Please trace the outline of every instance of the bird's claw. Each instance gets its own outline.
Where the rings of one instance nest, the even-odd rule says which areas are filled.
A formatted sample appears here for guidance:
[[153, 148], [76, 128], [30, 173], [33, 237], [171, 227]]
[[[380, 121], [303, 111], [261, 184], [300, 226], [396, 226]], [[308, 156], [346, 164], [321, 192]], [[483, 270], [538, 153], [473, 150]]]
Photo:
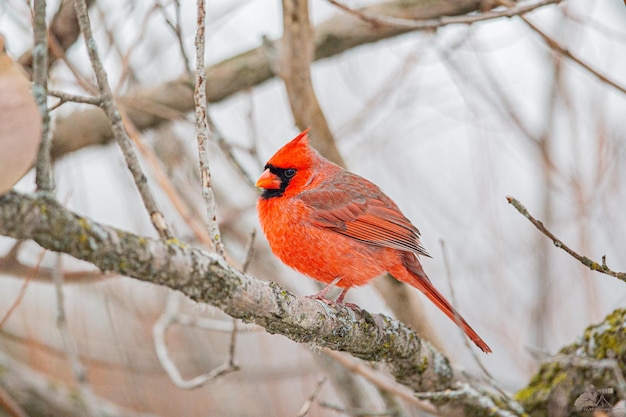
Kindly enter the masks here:
[[309, 295], [304, 297], [307, 298], [321, 301], [326, 304], [330, 306], [338, 308], [342, 307], [346, 307], [353, 310], [362, 310], [359, 306], [353, 303], [342, 302], [344, 300], [339, 300], [335, 301], [327, 298], [323, 295], [317, 294]]

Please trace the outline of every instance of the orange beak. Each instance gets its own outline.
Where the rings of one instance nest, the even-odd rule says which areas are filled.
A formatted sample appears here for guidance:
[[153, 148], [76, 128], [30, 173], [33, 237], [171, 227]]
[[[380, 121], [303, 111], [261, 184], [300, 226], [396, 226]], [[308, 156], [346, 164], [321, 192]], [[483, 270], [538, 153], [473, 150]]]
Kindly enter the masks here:
[[269, 169], [265, 169], [261, 176], [257, 180], [255, 186], [260, 188], [267, 189], [279, 189], [281, 186], [281, 182], [279, 178], [275, 174], [271, 173]]

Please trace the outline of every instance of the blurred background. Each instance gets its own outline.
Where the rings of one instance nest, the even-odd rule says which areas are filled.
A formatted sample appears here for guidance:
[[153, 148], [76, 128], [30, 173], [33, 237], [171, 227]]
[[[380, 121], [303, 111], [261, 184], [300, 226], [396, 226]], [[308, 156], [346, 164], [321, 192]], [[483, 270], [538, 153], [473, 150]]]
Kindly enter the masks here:
[[[542, 357], [581, 337], [585, 328], [626, 303], [626, 286], [618, 280], [592, 272], [557, 248], [507, 202], [506, 195], [514, 196], [564, 242], [579, 253], [598, 261], [605, 255], [611, 270], [626, 271], [626, 129], [626, 9], [619, 0], [570, 0], [544, 5], [524, 15], [420, 30], [399, 25], [395, 34], [323, 0], [309, 1], [310, 20], [318, 33], [340, 33], [328, 41], [338, 49], [311, 63], [312, 86], [345, 166], [379, 185], [422, 232], [422, 242], [434, 258], [422, 260], [428, 275], [495, 351], [479, 359], [505, 389], [513, 393], [527, 384]], [[201, 387], [187, 391], [173, 385], [155, 351], [152, 329], [170, 301], [190, 324], [175, 323], [167, 328], [166, 343], [170, 358], [186, 379], [208, 372], [230, 361], [232, 320], [211, 306], [199, 306], [160, 287], [123, 277], [101, 274], [87, 263], [43, 251], [38, 245], [2, 237], [0, 243], [0, 364], [73, 393], [78, 387], [127, 411], [119, 413], [170, 416], [295, 416], [324, 375], [327, 379], [309, 416], [342, 415], [351, 408], [379, 412], [397, 407], [398, 415], [427, 415], [415, 406], [387, 398], [374, 385], [351, 373], [325, 353], [248, 325], [238, 324], [234, 358], [241, 368]], [[252, 231], [258, 229], [248, 272], [259, 279], [275, 281], [299, 295], [317, 292], [317, 284], [280, 264], [271, 253], [256, 221], [254, 181], [271, 155], [299, 132], [283, 80], [269, 73], [260, 83], [258, 59], [276, 71], [283, 33], [282, 6], [277, 0], [223, 0], [207, 2], [206, 56], [209, 112], [221, 135], [212, 135], [210, 158], [219, 224], [231, 263], [242, 266]], [[195, 63], [195, 3], [164, 0], [90, 1], [90, 18], [109, 79], [158, 201], [179, 240], [209, 249], [199, 179], [191, 91], [180, 87]], [[93, 106], [50, 99], [55, 137], [55, 175], [58, 201], [93, 220], [140, 234], [157, 237], [117, 145], [102, 132]], [[413, 289], [405, 299], [382, 292], [378, 284], [352, 290], [346, 299], [369, 311], [398, 316], [424, 308], [416, 327], [430, 328], [435, 342], [457, 366], [476, 376], [483, 374], [458, 328]], [[73, 94], [94, 95], [97, 91], [84, 43], [81, 37], [59, 55], [50, 68], [49, 89]], [[5, 36], [9, 55], [25, 64], [32, 45], [32, 15], [26, 1], [0, 0], [0, 31]], [[440, 17], [423, 2], [392, 0], [386, 3], [347, 0], [340, 4], [383, 18], [386, 10], [396, 10], [403, 19]], [[50, 280], [57, 268], [63, 269], [67, 332], [60, 331], [56, 291]], [[79, 380], [62, 334], [69, 334], [87, 379]], [[30, 173], [16, 186], [19, 191], [34, 191], [34, 175]], [[467, 18], [483, 12], [476, 2], [456, 15]], [[62, 7], [70, 2], [48, 1], [49, 21]], [[340, 47], [342, 36], [362, 36], [360, 42]]]

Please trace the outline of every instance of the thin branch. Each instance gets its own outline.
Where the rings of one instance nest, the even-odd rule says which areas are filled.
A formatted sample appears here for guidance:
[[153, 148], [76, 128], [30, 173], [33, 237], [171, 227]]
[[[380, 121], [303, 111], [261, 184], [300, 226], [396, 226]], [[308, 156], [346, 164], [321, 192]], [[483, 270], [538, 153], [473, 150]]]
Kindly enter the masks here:
[[345, 163], [338, 149], [334, 138], [316, 95], [313, 85], [311, 73], [311, 64], [314, 58], [315, 50], [315, 34], [309, 18], [309, 9], [308, 0], [282, 0], [283, 14], [283, 38], [279, 74], [284, 83], [295, 124], [301, 131], [311, 127], [311, 144], [323, 155], [330, 160], [345, 167]]
[[[120, 71], [114, 91], [114, 95], [117, 97], [120, 91], [125, 85], [132, 84], [136, 85], [140, 84], [139, 77], [134, 67], [130, 65], [131, 56], [139, 49], [149, 35], [151, 16], [158, 10], [154, 5], [143, 17], [140, 24], [137, 22], [138, 29], [133, 40], [124, 39], [124, 46], [121, 45], [112, 27], [108, 25], [104, 25], [103, 31], [106, 34], [110, 49], [119, 57], [120, 63]], [[106, 22], [107, 18], [106, 13], [98, 3], [95, 8], [101, 20]]]
[[[534, 23], [524, 16], [520, 18], [534, 31], [540, 36], [551, 49], [573, 61], [596, 78], [602, 82], [613, 87], [626, 95], [626, 87], [609, 78], [574, 54], [551, 37]], [[509, 0], [497, 0], [501, 3], [511, 7], [514, 3]]]
[[37, 102], [42, 122], [41, 141], [37, 157], [36, 168], [36, 182], [38, 190], [47, 193], [54, 193], [54, 181], [51, 158], [52, 137], [52, 133], [49, 114], [47, 104], [47, 92], [48, 50], [46, 16], [46, 0], [34, 0], [34, 20], [33, 24], [34, 36], [33, 61], [33, 93]]
[[231, 357], [229, 361], [215, 368], [211, 371], [207, 373], [199, 375], [190, 379], [185, 379], [174, 362], [171, 358], [167, 347], [166, 336], [167, 329], [174, 323], [177, 322], [177, 318], [181, 295], [176, 292], [169, 292], [166, 302], [166, 306], [163, 313], [155, 323], [153, 327], [153, 339], [155, 351], [158, 359], [161, 365], [174, 385], [182, 389], [193, 389], [214, 381], [221, 376], [238, 370], [239, 368]]
[[60, 101], [52, 110], [67, 102], [73, 102], [94, 105], [100, 107], [102, 104], [102, 97], [94, 97], [78, 95], [71, 94], [60, 91], [54, 90], [48, 90], [48, 95], [58, 98]]
[[[94, 95], [98, 94], [98, 87], [92, 83], [92, 81], [86, 75], [82, 74], [80, 70], [67, 56], [64, 49], [57, 43], [55, 37], [49, 37], [48, 39], [52, 56], [61, 60], [67, 67], [74, 77], [77, 85], [88, 93]], [[72, 5], [72, 9], [74, 9], [74, 1], [67, 0], [62, 3], [68, 3]], [[54, 142], [59, 139], [53, 139], [53, 148], [52, 152], [54, 155]], [[79, 29], [77, 33], [80, 33]], [[101, 113], [99, 109], [97, 110]]]
[[[56, 59], [64, 57], [64, 52], [74, 44], [78, 38], [80, 31], [75, 13], [74, 1], [59, 1], [58, 8], [50, 23], [48, 33], [49, 50], [48, 65], [50, 67], [54, 64]], [[19, 59], [19, 63], [30, 73], [32, 73], [34, 50], [27, 50]], [[94, 0], [87, 0], [88, 8], [96, 1]]]
[[220, 149], [225, 155], [227, 159], [250, 187], [255, 188], [255, 180], [251, 177], [243, 166], [235, 156], [233, 150], [233, 146], [226, 141], [225, 137], [219, 128], [215, 124], [213, 120], [207, 112], [207, 122], [213, 137]]
[[80, 403], [88, 416], [95, 417], [99, 415], [95, 397], [88, 380], [86, 371], [79, 359], [79, 355], [74, 341], [71, 335], [68, 325], [65, 311], [63, 287], [62, 254], [56, 254], [56, 265], [53, 276], [57, 305], [57, 314], [56, 323], [63, 345], [64, 352], [69, 363], [81, 394]]
[[0, 407], [6, 411], [11, 417], [30, 417], [26, 413], [21, 407], [18, 402], [13, 399], [9, 393], [0, 386]]
[[254, 250], [254, 244], [256, 236], [256, 229], [252, 229], [246, 245], [245, 251], [245, 255], [244, 259], [242, 263], [242, 272], [246, 272], [254, 256], [255, 251]]
[[626, 95], [626, 86], [621, 85], [607, 76], [603, 74], [598, 70], [574, 54], [568, 49], [549, 36], [530, 20], [523, 18], [524, 22], [533, 30], [540, 35], [549, 47], [558, 53], [570, 59], [588, 72], [600, 81], [615, 88]]
[[[0, 331], [2, 329], [15, 310], [21, 303], [26, 293], [29, 284], [32, 278], [38, 274], [41, 263], [46, 252], [42, 250], [37, 259], [36, 267], [29, 270], [28, 273], [24, 275], [25, 277], [24, 281], [16, 298], [0, 321]], [[17, 263], [17, 251], [13, 256], [13, 249], [12, 249], [6, 257], [10, 262], [13, 258]], [[13, 247], [17, 248], [20, 246], [19, 242]]]
[[[234, 321], [229, 321], [221, 319], [215, 319], [204, 317], [200, 317], [196, 315], [187, 314], [179, 312], [176, 317], [176, 323], [182, 325], [206, 330], [214, 332], [227, 332], [232, 334], [233, 330], [235, 330]], [[236, 331], [257, 332], [263, 329], [255, 324], [241, 323], [237, 325]]]
[[485, 12], [460, 16], [443, 16], [435, 19], [415, 20], [375, 14], [351, 8], [336, 0], [326, 0], [330, 3], [342, 10], [376, 27], [381, 26], [392, 26], [417, 30], [431, 30], [454, 24], [468, 24], [505, 17], [510, 18], [515, 16], [519, 16], [545, 6], [559, 3], [563, 0], [542, 0], [534, 2], [519, 3], [515, 3], [499, 10], [493, 10]]
[[602, 263], [599, 263], [579, 254], [570, 248], [560, 240], [545, 227], [542, 222], [534, 218], [522, 204], [518, 200], [511, 196], [507, 196], [507, 201], [514, 206], [517, 211], [524, 216], [542, 233], [550, 239], [556, 247], [560, 248], [587, 267], [592, 270], [600, 272], [609, 275], [626, 282], [626, 272], [616, 272], [612, 270], [607, 266], [605, 257], [602, 258]]
[[[254, 87], [274, 77], [271, 63], [267, 56], [267, 47], [259, 46], [206, 68], [206, 78], [212, 81], [206, 85], [207, 100], [212, 103], [219, 102], [237, 93]], [[335, 56], [358, 46], [368, 44], [411, 32], [417, 29], [384, 26], [373, 31], [370, 25], [365, 25], [351, 15], [339, 14], [316, 26], [314, 33], [314, 61]], [[188, 77], [182, 76], [154, 87], [138, 89], [120, 100], [123, 104], [138, 103], [131, 108], [127, 107], [129, 116], [140, 130], [152, 128], [170, 120], [153, 111], [156, 106], [162, 109], [168, 109], [170, 114], [182, 114], [192, 111], [194, 107], [193, 94]], [[87, 146], [105, 144], [114, 138], [105, 117], [99, 109], [87, 109], [56, 120], [53, 144], [53, 158], [57, 158], [65, 154]], [[417, 19], [433, 19], [442, 16], [455, 16], [464, 15], [477, 11], [480, 3], [474, 0], [457, 0], [453, 2], [430, 2], [425, 8], [421, 1], [409, 4], [402, 0], [391, 0], [365, 7], [361, 10], [374, 14], [401, 15]], [[279, 45], [282, 40], [275, 40], [274, 44]], [[147, 102], [154, 103], [148, 107]]]
[[326, 382], [327, 378], [323, 376], [318, 382], [315, 388], [305, 403], [303, 404], [296, 417], [305, 417], [309, 412], [313, 404], [317, 398], [320, 391], [324, 383]]
[[76, 0], [75, 4], [78, 21], [84, 37], [92, 67], [96, 77], [102, 100], [102, 106], [112, 126], [113, 134], [119, 145], [148, 213], [155, 228], [163, 239], [173, 237], [157, 204], [148, 184], [148, 180], [142, 170], [131, 141], [124, 127], [121, 116], [114, 101], [107, 75], [99, 56], [97, 46], [93, 34], [85, 0]]
[[[8, 254], [0, 258], [0, 274], [12, 275], [18, 278], [21, 277], [28, 281], [43, 282], [48, 282], [52, 280], [54, 269], [38, 266], [31, 266], [23, 263]], [[64, 279], [66, 283], [92, 283], [108, 278], [105, 274], [100, 271], [94, 270], [77, 271], [65, 272]]]
[[[463, 339], [466, 347], [483, 373], [486, 381], [493, 389], [499, 393], [501, 401], [506, 401], [508, 407], [512, 410], [521, 415], [523, 415], [524, 411], [523, 407], [514, 399], [511, 396], [492, 375], [487, 369], [483, 363], [482, 359], [472, 348], [468, 339], [464, 337]], [[453, 306], [456, 305], [456, 299], [453, 285], [452, 284], [452, 273], [447, 249], [444, 240], [440, 240], [443, 261], [446, 272], [446, 276], [449, 286], [450, 296], [450, 300]], [[463, 371], [468, 380], [477, 378], [474, 378]]]
[[356, 361], [339, 352], [325, 348], [321, 350], [327, 355], [353, 373], [360, 376], [384, 392], [388, 392], [408, 403], [414, 406], [420, 410], [432, 414], [437, 414], [437, 409], [430, 403], [418, 399], [405, 387], [391, 380], [388, 376], [384, 375], [359, 361]]
[[206, 92], [206, 77], [204, 65], [205, 53], [205, 4], [204, 0], [197, 0], [197, 27], [195, 39], [196, 55], [195, 88], [194, 94], [196, 133], [198, 143], [199, 163], [201, 179], [202, 195], [205, 205], [208, 231], [213, 243], [214, 249], [220, 256], [224, 256], [224, 249], [219, 228], [217, 221], [217, 209], [214, 192], [213, 193], [209, 161], [208, 139], [209, 135], [208, 131], [208, 114]]
[[173, 0], [175, 11], [175, 22], [172, 22], [167, 15], [165, 6], [158, 0], [157, 0], [156, 5], [163, 17], [167, 25], [171, 28], [174, 33], [178, 43], [180, 53], [184, 63], [184, 69], [188, 79], [192, 80], [193, 74], [191, 67], [191, 62], [186, 52], [183, 38], [181, 25], [180, 0]]
[[158, 158], [151, 149], [142, 142], [141, 133], [136, 127], [123, 110], [121, 113], [127, 132], [144, 159], [150, 166], [156, 181], [165, 193], [176, 210], [191, 230], [198, 241], [210, 248], [214, 244], [206, 229], [194, 211], [193, 211], [186, 205], [177, 189], [163, 169], [161, 163]]
[[[179, 313], [180, 294], [172, 292], [167, 296], [166, 306], [162, 314], [153, 326], [153, 340], [156, 353], [159, 361], [173, 383], [181, 389], [193, 389], [204, 385], [228, 373], [234, 372], [240, 369], [235, 360], [236, 345], [238, 332], [237, 318], [233, 318], [231, 324], [226, 328], [225, 321], [201, 318]], [[166, 338], [167, 329], [175, 323], [191, 326], [195, 326], [205, 329], [216, 331], [222, 331], [226, 330], [231, 333], [229, 349], [229, 358], [226, 364], [221, 365], [210, 372], [187, 380], [183, 378], [178, 368], [171, 358], [167, 347]], [[253, 244], [255, 232], [253, 231], [248, 243], [242, 272], [245, 272], [250, 262], [253, 250]]]
[[346, 409], [336, 405], [325, 402], [320, 402], [320, 406], [325, 408], [331, 410], [347, 415], [357, 417], [392, 417], [396, 415], [395, 411], [389, 411], [375, 412], [370, 410], [354, 409]]
[[[0, 350], [0, 386], [15, 400], [19, 403], [24, 410], [32, 416], [45, 415], [49, 416], [84, 417], [84, 409], [77, 407], [76, 391], [65, 388], [58, 380], [52, 380], [26, 366]], [[158, 417], [152, 414], [142, 413], [125, 408], [96, 396], [97, 411], [99, 416], [116, 417]]]

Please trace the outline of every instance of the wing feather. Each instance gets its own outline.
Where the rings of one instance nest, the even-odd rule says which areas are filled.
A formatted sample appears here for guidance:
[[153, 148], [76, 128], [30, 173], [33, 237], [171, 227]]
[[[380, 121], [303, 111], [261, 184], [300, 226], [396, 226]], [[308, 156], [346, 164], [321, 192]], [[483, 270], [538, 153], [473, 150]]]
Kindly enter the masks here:
[[311, 207], [311, 222], [316, 226], [329, 229], [351, 238], [377, 246], [390, 248], [431, 257], [419, 241], [420, 232], [401, 212], [394, 202], [388, 197], [376, 186], [363, 178], [345, 171], [341, 179], [334, 178], [332, 183], [325, 184], [313, 190], [301, 193], [298, 198]]

